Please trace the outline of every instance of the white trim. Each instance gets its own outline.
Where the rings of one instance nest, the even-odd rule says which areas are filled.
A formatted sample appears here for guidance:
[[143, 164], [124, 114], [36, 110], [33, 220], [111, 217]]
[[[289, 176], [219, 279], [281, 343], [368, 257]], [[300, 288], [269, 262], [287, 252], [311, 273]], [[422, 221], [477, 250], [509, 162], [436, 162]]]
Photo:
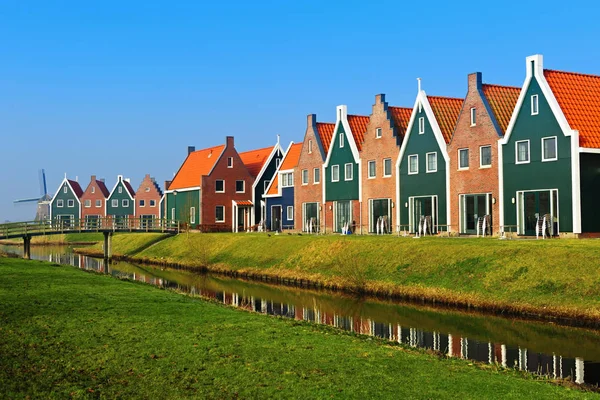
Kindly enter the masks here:
[[[304, 186], [308, 185], [310, 180], [309, 177], [309, 169], [302, 169], [301, 172], [301, 184]], [[305, 171], [306, 173], [306, 182], [305, 179]]]
[[[279, 152], [283, 155], [281, 160], [283, 160], [284, 153], [281, 147], [278, 139], [269, 156], [263, 165], [252, 186], [252, 204], [254, 205], [256, 202], [255, 196], [256, 190], [256, 186], [261, 179], [266, 170], [270, 164], [274, 156]], [[252, 209], [251, 213], [250, 225], [255, 225], [255, 214]], [[270, 180], [269, 185], [272, 183], [270, 182], [275, 180], [272, 178], [276, 175], [273, 175]], [[264, 191], [263, 195], [268, 191], [268, 185]], [[279, 168], [279, 166], [276, 166], [275, 174]]]
[[470, 127], [472, 127], [476, 126], [476, 109], [475, 107], [471, 107], [470, 110]]
[[424, 117], [419, 117], [419, 121], [418, 119], [419, 125], [419, 129], [418, 133], [420, 134], [424, 134], [425, 132], [425, 128]]
[[[321, 180], [321, 171], [319, 167], [313, 169], [313, 185], [316, 184], [320, 184]], [[318, 173], [318, 179], [316, 179], [317, 177], [317, 171]]]
[[[225, 206], [223, 205], [215, 205], [215, 223], [225, 223]], [[216, 211], [218, 207], [222, 207], [223, 211], [223, 219], [221, 220], [217, 220], [217, 213]]]
[[580, 162], [580, 152], [577, 151], [579, 143], [579, 131], [573, 129], [571, 139], [571, 159], [572, 181], [572, 215], [573, 233], [577, 234], [582, 233], [581, 208], [581, 193], [580, 170], [581, 165]]
[[498, 155], [498, 188], [499, 192], [498, 194], [499, 200], [498, 198], [499, 203], [498, 207], [499, 213], [499, 222], [498, 227], [502, 235], [505, 224], [504, 219], [504, 194], [503, 171], [503, 161], [502, 140], [497, 141]]
[[323, 165], [325, 168], [329, 167], [330, 160], [336, 141], [335, 139], [338, 131], [340, 125], [342, 125], [346, 139], [352, 151], [353, 156], [356, 163], [358, 163], [360, 159], [360, 155], [347, 119], [347, 105], [341, 105], [336, 108], [337, 121], [334, 129], [334, 133], [333, 138], [328, 151], [326, 159]]
[[339, 148], [344, 148], [344, 138], [345, 134], [346, 133], [342, 132], [338, 134], [339, 138]]
[[587, 153], [596, 154], [600, 154], [600, 149], [596, 148], [590, 148], [578, 147], [578, 152], [581, 153]]
[[[470, 154], [469, 148], [460, 148], [457, 153], [458, 157], [458, 170], [460, 171], [464, 170], [468, 170], [470, 166]], [[467, 166], [461, 166], [461, 152], [466, 150], [467, 154]]]
[[191, 224], [195, 224], [196, 222], [195, 218], [195, 214], [196, 208], [194, 207], [190, 207], [190, 219], [189, 223]]
[[[392, 176], [393, 172], [392, 158], [384, 158], [382, 161], [382, 172], [383, 178], [388, 178]], [[385, 170], [385, 164], [386, 160], [388, 160], [390, 165], [390, 173], [386, 175]]]
[[534, 115], [538, 115], [539, 113], [539, 95], [537, 94], [535, 94], [530, 96], [530, 101], [531, 113], [532, 117]]
[[[376, 169], [376, 160], [368, 160], [368, 166], [367, 170], [368, 174], [368, 179], [375, 179], [377, 176]], [[374, 173], [372, 176], [371, 173], [371, 165], [374, 165]]]
[[[59, 208], [64, 208], [64, 199], [57, 199], [56, 202], [56, 207]], [[59, 206], [59, 202], [61, 202], [60, 204]]]
[[[213, 193], [225, 193], [226, 191], [225, 184], [225, 180], [223, 179], [215, 179], [215, 192]], [[221, 191], [217, 190], [217, 182], [223, 182], [223, 190]]]
[[[525, 140], [515, 141], [515, 164], [529, 164], [531, 161], [530, 141], [531, 140], [527, 139]], [[519, 143], [527, 143], [527, 160], [525, 161], [520, 161], [518, 160], [519, 156], [518, 147]]]
[[125, 207], [129, 207], [129, 199], [122, 199], [121, 202], [121, 206], [125, 208]]
[[[118, 208], [119, 206], [119, 200], [117, 199], [111, 199], [111, 207], [114, 208]], [[115, 204], [116, 201], [116, 206]]]
[[[479, 146], [479, 161], [480, 159], [479, 167], [480, 169], [487, 168], [491, 168], [492, 166], [492, 146], [490, 145], [482, 145], [484, 146]], [[490, 164], [483, 165], [482, 162], [482, 152], [483, 148], [489, 148], [490, 150]]]
[[[427, 153], [426, 154], [426, 173], [434, 173], [438, 171], [437, 164], [437, 152], [429, 152]], [[429, 167], [429, 155], [433, 155], [431, 154], [435, 155], [435, 169], [430, 170]]]
[[[289, 205], [287, 206], [286, 207], [286, 220], [289, 221], [294, 221], [294, 207], [293, 205]], [[290, 210], [291, 208], [291, 212], [290, 214]], [[291, 219], [290, 217], [291, 214]], [[283, 229], [283, 226], [282, 227]]]
[[[337, 165], [332, 165], [331, 168], [331, 181], [334, 182], [339, 182], [340, 174], [339, 167], [341, 166]], [[337, 169], [337, 179], [334, 179], [334, 169]]]
[[[407, 156], [407, 164], [408, 168], [407, 173], [409, 175], [417, 175], [419, 172], [419, 154], [412, 154]], [[411, 172], [411, 163], [410, 161], [411, 157], [416, 157], [416, 170], [415, 172]]]
[[[558, 143], [557, 136], [551, 136], [549, 137], [542, 137], [541, 140], [541, 161], [544, 162], [557, 161], [558, 159]], [[544, 141], [549, 139], [554, 139], [554, 143], [555, 157], [551, 158], [545, 158], [545, 152]]]
[[288, 155], [289, 152], [294, 143], [292, 140], [283, 154], [280, 163], [275, 172], [274, 176], [277, 176], [280, 183], [278, 187], [278, 191], [277, 195], [269, 195], [267, 194], [271, 188], [275, 180], [276, 179], [271, 179], [268, 186], [265, 190], [265, 192], [262, 197], [264, 198], [271, 197], [280, 197], [282, 194], [282, 184], [281, 174], [286, 173], [295, 173], [294, 169], [282, 170], [280, 169]]
[[[231, 157], [227, 157], [227, 168], [233, 168], [234, 166], [233, 157], [229, 156]], [[231, 160], [231, 165], [230, 165], [229, 161]]]
[[111, 198], [114, 192], [117, 188], [120, 182], [123, 183], [123, 188], [124, 186], [125, 191], [133, 202], [134, 198], [126, 187], [123, 182], [125, 181], [122, 175], [118, 175], [117, 177], [117, 181], [111, 192], [110, 192], [108, 197], [107, 199]]
[[[241, 180], [239, 179], [235, 181], [235, 193], [245, 193], [245, 180], [241, 179]], [[242, 191], [238, 191], [237, 188], [237, 184], [238, 182], [242, 182], [243, 184], [243, 189]]]
[[171, 194], [175, 192], [183, 192], [196, 190], [200, 190], [201, 188], [200, 186], [196, 186], [196, 187], [185, 188], [181, 189], [174, 189], [165, 191], [165, 194]]
[[382, 129], [383, 128], [379, 127], [375, 129], [375, 135], [376, 139], [378, 139], [382, 138]]
[[[344, 166], [344, 181], [353, 181], [353, 163], [345, 163]], [[348, 174], [347, 174], [349, 165], [351, 173], [350, 174], [350, 178], [348, 178]]]
[[[521, 203], [521, 198], [520, 194], [524, 194], [526, 192], [550, 192], [550, 212], [552, 216], [556, 218], [557, 222], [557, 232], [553, 233], [557, 235], [561, 232], [560, 227], [560, 192], [558, 188], [552, 188], [548, 189], [527, 189], [517, 190], [515, 193], [516, 219], [516, 223], [517, 227], [516, 232], [520, 235], [525, 235], [525, 226], [520, 225], [519, 222], [521, 217], [520, 213]], [[553, 204], [553, 192], [556, 192], [557, 196], [556, 197], [557, 203], [555, 206], [557, 214], [556, 215], [552, 214]], [[524, 214], [524, 208], [523, 211]]]
[[[281, 190], [285, 188], [295, 187], [294, 180], [294, 170], [287, 172], [280, 171], [278, 177], [279, 184], [278, 189], [278, 193], [281, 194]], [[291, 176], [291, 180], [288, 180], [288, 184], [284, 184], [284, 176], [288, 176], [289, 175]], [[269, 188], [269, 190], [271, 186], [270, 184]]]

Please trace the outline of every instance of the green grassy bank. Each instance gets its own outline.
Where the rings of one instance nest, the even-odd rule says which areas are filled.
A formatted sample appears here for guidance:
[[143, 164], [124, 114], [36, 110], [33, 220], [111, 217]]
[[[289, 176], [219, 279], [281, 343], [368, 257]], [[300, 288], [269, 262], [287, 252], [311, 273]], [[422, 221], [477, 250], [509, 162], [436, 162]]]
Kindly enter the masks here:
[[[291, 279], [306, 279], [329, 286], [388, 295], [397, 295], [452, 304], [459, 304], [500, 311], [571, 319], [573, 323], [600, 324], [600, 240], [528, 240], [409, 238], [365, 236], [361, 237], [233, 234], [183, 234], [153, 243], [162, 238], [155, 234], [114, 236], [113, 255], [124, 255], [135, 260], [172, 263], [199, 267], [204, 266], [213, 271], [234, 271], [245, 274], [266, 275]], [[102, 254], [99, 246], [90, 250]]]
[[45, 263], [3, 258], [0, 262], [0, 392], [7, 397], [63, 398], [67, 397], [176, 398], [186, 397], [217, 398], [301, 398], [575, 398], [597, 398], [595, 394], [549, 384], [518, 372], [430, 355], [375, 340], [367, 340], [325, 327], [243, 312], [144, 285]]
[[[32, 237], [31, 245], [64, 245], [96, 243], [103, 241], [103, 233], [69, 233], [67, 234], [44, 235]], [[23, 241], [22, 239], [8, 239], [6, 240], [0, 240], [0, 244], [13, 245], [22, 245]]]

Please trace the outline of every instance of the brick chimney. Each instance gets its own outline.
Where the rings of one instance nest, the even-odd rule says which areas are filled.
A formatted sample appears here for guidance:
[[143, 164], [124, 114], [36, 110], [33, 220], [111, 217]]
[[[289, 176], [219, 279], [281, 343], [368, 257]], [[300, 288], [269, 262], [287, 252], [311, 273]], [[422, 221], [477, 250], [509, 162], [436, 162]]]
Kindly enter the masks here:
[[482, 73], [480, 72], [476, 72], [468, 75], [468, 91], [469, 93], [475, 91], [480, 90], [482, 86]]
[[307, 128], [310, 129], [312, 128], [315, 132], [316, 131], [317, 115], [315, 114], [308, 114], [307, 117]]
[[188, 146], [187, 153], [188, 155], [195, 151], [195, 146]]
[[93, 182], [96, 181], [96, 175], [92, 175], [91, 177], [91, 181]]
[[234, 137], [232, 136], [226, 136], [226, 147], [229, 148], [231, 147], [232, 149], [234, 146]]
[[168, 190], [169, 187], [172, 182], [171, 180], [165, 180], [164, 186], [165, 190]]
[[378, 104], [385, 103], [385, 94], [377, 94], [375, 97], [375, 104]]

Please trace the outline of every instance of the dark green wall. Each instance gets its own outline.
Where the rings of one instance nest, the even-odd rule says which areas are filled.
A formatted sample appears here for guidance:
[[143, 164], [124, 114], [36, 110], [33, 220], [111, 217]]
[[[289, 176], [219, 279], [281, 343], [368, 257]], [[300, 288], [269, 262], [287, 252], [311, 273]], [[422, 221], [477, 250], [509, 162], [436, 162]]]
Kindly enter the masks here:
[[277, 167], [277, 159], [282, 160], [283, 155], [279, 150], [271, 160], [262, 176], [258, 182], [254, 190], [254, 196], [255, 202], [254, 207], [255, 223], [258, 223], [261, 219], [261, 210], [260, 203], [263, 199], [264, 189], [264, 181], [270, 181], [274, 178]]
[[[51, 211], [53, 220], [59, 215], [72, 215], [75, 220], [79, 219], [80, 213], [80, 205], [76, 196], [72, 191], [70, 187], [67, 182], [63, 182], [59, 189], [59, 191], [56, 195], [54, 200], [51, 205]], [[65, 202], [62, 208], [56, 207], [57, 200], [61, 199]], [[72, 207], [68, 207], [68, 200], [73, 200], [74, 206]], [[64, 193], [64, 187], [67, 187], [67, 193]]]
[[[328, 166], [325, 170], [325, 177], [321, 177], [326, 180], [326, 201], [351, 200], [359, 200], [359, 177], [358, 164], [355, 160], [349, 142], [349, 138], [350, 132], [345, 132], [344, 128], [341, 122], [332, 140], [331, 146], [333, 146], [331, 157]], [[345, 164], [353, 163], [353, 181], [345, 181]], [[331, 167], [334, 165], [339, 165], [340, 171], [339, 178], [339, 182], [331, 182]], [[339, 139], [340, 133], [344, 133], [345, 136], [343, 149], [339, 147]]]
[[[400, 219], [399, 224], [409, 224], [409, 208], [405, 206], [409, 197], [419, 196], [438, 195], [438, 224], [447, 224], [446, 195], [446, 164], [444, 158], [424, 109], [421, 110], [417, 112], [400, 165], [399, 173], [400, 185]], [[437, 152], [437, 172], [431, 173], [426, 173], [426, 154], [430, 152]], [[419, 173], [414, 175], [408, 175], [408, 156], [418, 154], [418, 166]], [[419, 134], [419, 117], [425, 117], [425, 130], [423, 134]]]
[[[195, 224], [200, 224], [199, 189], [187, 191], [179, 192], [175, 195], [172, 193], [167, 193], [165, 197], [166, 198], [167, 206], [165, 218], [171, 221], [171, 210], [174, 206], [176, 209], [175, 217], [177, 221], [189, 223], [190, 217], [190, 208], [195, 206]], [[208, 223], [215, 223], [213, 221]]]
[[[135, 199], [132, 200], [123, 182], [124, 181], [119, 181], [113, 192], [109, 197], [107, 201], [106, 210], [106, 216], [125, 216], [134, 215], [134, 211], [135, 205], [134, 203]], [[112, 207], [111, 203], [114, 198], [120, 201], [118, 207]], [[129, 207], [122, 207], [122, 202], [123, 198], [129, 200]], [[122, 189], [122, 193], [119, 193], [119, 187], [123, 188]]]
[[600, 197], [600, 154], [580, 153], [581, 201], [582, 232], [600, 232], [600, 212], [598, 212], [598, 200]]
[[[504, 221], [505, 225], [517, 225], [516, 192], [523, 190], [548, 189], [558, 189], [559, 201], [559, 228], [561, 232], [573, 232], [572, 216], [571, 151], [570, 137], [565, 137], [546, 100], [536, 79], [532, 78], [508, 143], [502, 146], [503, 157]], [[542, 162], [542, 151], [541, 138], [551, 136], [557, 136], [558, 161]], [[515, 141], [530, 139], [530, 164], [515, 164]], [[531, 115], [531, 97], [534, 93], [538, 95], [539, 101], [539, 115]], [[511, 202], [515, 197], [515, 205]]]

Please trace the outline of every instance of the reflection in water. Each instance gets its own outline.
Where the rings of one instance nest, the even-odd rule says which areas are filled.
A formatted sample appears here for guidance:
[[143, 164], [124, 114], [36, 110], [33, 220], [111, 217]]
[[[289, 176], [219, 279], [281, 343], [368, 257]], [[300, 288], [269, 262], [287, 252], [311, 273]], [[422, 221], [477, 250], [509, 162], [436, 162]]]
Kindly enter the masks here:
[[[70, 265], [83, 269], [107, 273], [122, 279], [134, 280], [157, 286], [217, 300], [225, 304], [251, 311], [332, 326], [359, 334], [378, 337], [415, 347], [434, 350], [456, 357], [501, 365], [558, 379], [569, 378], [578, 383], [600, 384], [600, 335], [595, 331], [555, 326], [546, 323], [513, 320], [454, 311], [438, 310], [371, 299], [356, 299], [342, 294], [325, 291], [316, 291], [264, 284], [184, 271], [136, 265], [120, 261], [106, 266], [103, 260], [74, 254], [70, 248], [60, 247], [34, 247], [32, 251], [32, 258]], [[0, 250], [16, 253], [21, 249], [0, 246]]]

